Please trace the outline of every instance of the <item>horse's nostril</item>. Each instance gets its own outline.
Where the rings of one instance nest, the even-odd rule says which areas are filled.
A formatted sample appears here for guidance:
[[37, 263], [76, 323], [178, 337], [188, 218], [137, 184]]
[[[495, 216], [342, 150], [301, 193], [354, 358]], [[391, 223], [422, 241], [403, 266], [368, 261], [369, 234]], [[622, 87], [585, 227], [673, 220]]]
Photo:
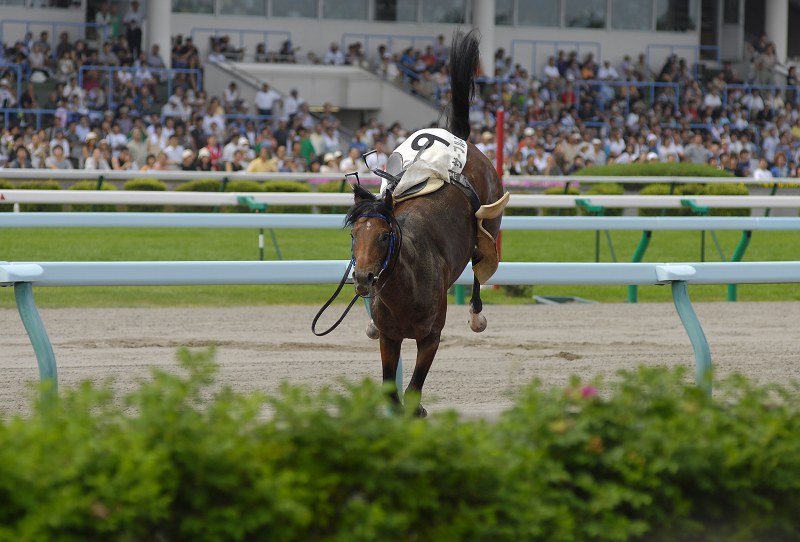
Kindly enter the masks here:
[[370, 272], [367, 277], [367, 281], [368, 283], [372, 283], [375, 282], [376, 278], [373, 273]]

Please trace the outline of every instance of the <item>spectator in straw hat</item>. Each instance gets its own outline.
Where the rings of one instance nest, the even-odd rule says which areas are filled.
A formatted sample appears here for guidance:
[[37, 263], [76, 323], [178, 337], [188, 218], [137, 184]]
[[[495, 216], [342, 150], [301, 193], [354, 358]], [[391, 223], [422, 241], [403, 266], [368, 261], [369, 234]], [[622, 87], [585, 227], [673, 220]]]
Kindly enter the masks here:
[[182, 158], [180, 168], [180, 170], [185, 171], [196, 171], [197, 167], [197, 163], [195, 157], [193, 149], [185, 149], [182, 154]]

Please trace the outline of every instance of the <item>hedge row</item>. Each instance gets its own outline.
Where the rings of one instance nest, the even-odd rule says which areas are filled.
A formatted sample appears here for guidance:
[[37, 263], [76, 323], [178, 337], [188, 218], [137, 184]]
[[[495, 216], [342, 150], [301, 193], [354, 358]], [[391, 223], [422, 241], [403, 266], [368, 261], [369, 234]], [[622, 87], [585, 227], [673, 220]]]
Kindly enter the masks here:
[[595, 385], [574, 379], [566, 390], [528, 386], [496, 423], [461, 419], [454, 413], [438, 413], [425, 421], [388, 413], [383, 394], [375, 381], [346, 386], [345, 393], [285, 386], [276, 396], [237, 393], [215, 384], [210, 353], [193, 354], [180, 351], [183, 376], [158, 371], [127, 396], [116, 399], [109, 383], [99, 387], [86, 383], [49, 401], [38, 402], [32, 415], [0, 420], [0, 540], [143, 540], [400, 541], [415, 540], [476, 541], [771, 540], [796, 540], [800, 527], [800, 389], [758, 385], [738, 376], [718, 383], [714, 400], [692, 385], [686, 385], [684, 372], [653, 368], [624, 373], [600, 395]]

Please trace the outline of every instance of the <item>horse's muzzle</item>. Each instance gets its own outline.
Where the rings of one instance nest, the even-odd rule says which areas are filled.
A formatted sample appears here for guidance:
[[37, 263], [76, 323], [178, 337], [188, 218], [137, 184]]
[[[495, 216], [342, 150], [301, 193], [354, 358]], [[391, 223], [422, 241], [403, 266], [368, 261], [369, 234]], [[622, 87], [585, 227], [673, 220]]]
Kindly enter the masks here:
[[363, 271], [355, 271], [353, 275], [356, 293], [361, 296], [365, 296], [369, 294], [377, 280], [377, 276], [373, 272]]

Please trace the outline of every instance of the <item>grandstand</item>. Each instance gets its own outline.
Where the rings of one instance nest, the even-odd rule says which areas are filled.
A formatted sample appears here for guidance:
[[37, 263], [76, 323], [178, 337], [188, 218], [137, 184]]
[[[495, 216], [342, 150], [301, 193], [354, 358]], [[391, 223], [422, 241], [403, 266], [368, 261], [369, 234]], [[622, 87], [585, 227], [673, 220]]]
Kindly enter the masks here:
[[375, 166], [413, 129], [436, 123], [448, 97], [446, 53], [450, 35], [459, 28], [478, 27], [482, 34], [483, 77], [471, 116], [474, 142], [494, 160], [497, 109], [505, 110], [504, 170], [510, 175], [556, 175], [599, 164], [647, 161], [683, 161], [710, 164], [740, 176], [795, 176], [800, 158], [800, 96], [793, 57], [800, 53], [800, 39], [788, 34], [788, 22], [800, 12], [800, 1], [708, 0], [197, 0], [108, 2], [89, 0], [0, 0], [0, 167], [252, 171], [336, 171], [352, 166], [351, 151], [377, 149]]

